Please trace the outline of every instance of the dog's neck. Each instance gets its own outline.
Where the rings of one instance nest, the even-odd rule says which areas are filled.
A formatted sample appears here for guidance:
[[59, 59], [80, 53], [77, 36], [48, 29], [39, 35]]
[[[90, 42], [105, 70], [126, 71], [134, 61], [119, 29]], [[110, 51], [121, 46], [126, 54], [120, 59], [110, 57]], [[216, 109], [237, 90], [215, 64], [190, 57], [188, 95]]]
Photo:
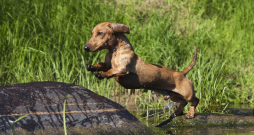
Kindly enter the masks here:
[[115, 35], [115, 39], [116, 39], [113, 46], [110, 47], [109, 51], [115, 51], [119, 49], [121, 47], [125, 47], [123, 48], [133, 50], [133, 48], [127, 37], [122, 33], [118, 33], [116, 34]]

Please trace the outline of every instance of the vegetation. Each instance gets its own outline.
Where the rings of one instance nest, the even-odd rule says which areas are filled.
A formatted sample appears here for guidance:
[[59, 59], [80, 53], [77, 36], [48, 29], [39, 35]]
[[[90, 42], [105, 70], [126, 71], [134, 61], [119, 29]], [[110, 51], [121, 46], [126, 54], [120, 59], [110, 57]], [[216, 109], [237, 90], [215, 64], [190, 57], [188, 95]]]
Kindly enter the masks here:
[[66, 113], [65, 108], [67, 100], [67, 98], [71, 97], [71, 95], [67, 94], [69, 95], [65, 96], [65, 98], [63, 106], [63, 121], [64, 127], [63, 125], [64, 130], [64, 134], [67, 135], [67, 131], [66, 122], [65, 111]]
[[30, 114], [26, 114], [22, 116], [21, 116], [17, 119], [14, 121], [13, 122], [11, 127], [9, 128], [12, 130], [11, 135], [13, 135], [15, 131], [14, 128], [17, 123], [22, 119], [29, 115]]
[[[214, 0], [160, 0], [156, 1], [152, 0], [134, 0], [130, 1], [118, 0], [110, 0], [106, 1], [102, 0], [95, 2], [92, 0], [21, 0], [0, 0], [0, 85], [8, 85], [20, 83], [39, 81], [56, 81], [80, 85], [108, 98], [113, 95], [118, 95], [114, 92], [124, 90], [114, 79], [105, 80], [99, 80], [91, 73], [85, 69], [85, 64], [94, 64], [103, 61], [106, 50], [93, 53], [88, 53], [83, 50], [84, 44], [90, 39], [92, 30], [96, 24], [107, 21], [127, 24], [130, 28], [130, 34], [127, 35], [135, 50], [136, 54], [143, 58], [146, 62], [163, 65], [174, 70], [182, 70], [191, 62], [194, 51], [193, 47], [196, 42], [198, 53], [197, 61], [195, 66], [187, 76], [194, 82], [196, 94], [201, 100], [197, 110], [199, 112], [214, 112], [216, 107], [220, 105], [224, 107], [229, 103], [254, 103], [253, 83], [254, 81], [254, 45], [254, 0], [248, 0], [241, 1], [233, 0], [224, 1]], [[163, 102], [159, 102], [153, 106], [163, 106]], [[142, 100], [142, 104], [149, 104], [148, 100]], [[148, 93], [140, 96], [150, 96]]]

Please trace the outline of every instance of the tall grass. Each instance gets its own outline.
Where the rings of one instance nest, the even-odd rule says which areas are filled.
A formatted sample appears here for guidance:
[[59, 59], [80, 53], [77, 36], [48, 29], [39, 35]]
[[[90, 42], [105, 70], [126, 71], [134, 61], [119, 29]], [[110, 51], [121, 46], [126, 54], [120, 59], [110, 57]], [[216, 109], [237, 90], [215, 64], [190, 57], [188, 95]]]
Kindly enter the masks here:
[[[111, 0], [107, 1], [77, 0], [56, 0], [52, 1], [48, 0], [0, 0], [0, 85], [6, 85], [37, 81], [57, 81], [81, 85], [105, 97], [109, 97], [113, 94], [115, 89], [123, 90], [118, 85], [114, 79], [106, 80], [99, 80], [91, 73], [85, 69], [85, 64], [93, 64], [101, 62], [107, 51], [106, 50], [93, 53], [87, 53], [82, 49], [84, 44], [88, 41], [91, 36], [91, 31], [96, 24], [107, 21], [121, 23], [130, 26], [130, 34], [127, 35], [135, 50], [135, 52], [147, 62], [162, 65], [175, 70], [182, 70], [191, 62], [194, 51], [193, 46], [196, 42], [198, 53], [197, 62], [192, 71], [188, 74], [188, 78], [194, 82], [197, 96], [201, 99], [200, 105], [198, 107], [198, 112], [214, 112], [217, 105], [226, 105], [229, 103], [253, 103], [254, 97], [253, 91], [254, 73], [253, 74], [254, 61], [253, 57], [254, 51], [253, 42], [254, 44], [254, 1], [250, 0], [241, 1], [233, 0], [224, 1], [210, 0], [196, 0], [190, 1], [184, 0], [134, 1]], [[164, 104], [161, 101], [157, 104]]]

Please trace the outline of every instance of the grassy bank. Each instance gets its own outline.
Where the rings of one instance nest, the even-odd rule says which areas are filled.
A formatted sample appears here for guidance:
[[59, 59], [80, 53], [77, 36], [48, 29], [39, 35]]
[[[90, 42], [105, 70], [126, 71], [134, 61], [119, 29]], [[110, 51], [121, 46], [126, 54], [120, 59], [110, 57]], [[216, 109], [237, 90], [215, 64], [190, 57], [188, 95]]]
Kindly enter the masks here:
[[85, 64], [94, 64], [102, 61], [107, 51], [106, 50], [93, 53], [86, 53], [83, 49], [84, 44], [88, 41], [91, 36], [91, 31], [95, 25], [101, 22], [109, 21], [126, 24], [130, 27], [130, 34], [127, 36], [134, 47], [136, 53], [149, 63], [159, 64], [175, 70], [183, 70], [192, 60], [194, 43], [196, 43], [198, 51], [197, 63], [188, 76], [194, 83], [197, 95], [201, 100], [197, 110], [200, 112], [214, 112], [217, 105], [225, 106], [229, 103], [253, 103], [254, 97], [253, 89], [254, 85], [254, 60], [253, 56], [254, 52], [254, 1], [250, 0], [241, 1], [231, 0], [224, 2], [213, 0], [194, 0], [186, 2], [185, 0], [134, 1], [115, 0], [104, 1], [80, 0], [57, 0], [53, 1], [47, 0], [1, 0], [0, 6], [0, 85], [6, 85], [36, 81], [56, 81], [76, 84], [84, 86], [91, 90], [107, 97], [124, 89], [118, 85], [114, 79], [100, 81], [91, 73], [86, 71]]

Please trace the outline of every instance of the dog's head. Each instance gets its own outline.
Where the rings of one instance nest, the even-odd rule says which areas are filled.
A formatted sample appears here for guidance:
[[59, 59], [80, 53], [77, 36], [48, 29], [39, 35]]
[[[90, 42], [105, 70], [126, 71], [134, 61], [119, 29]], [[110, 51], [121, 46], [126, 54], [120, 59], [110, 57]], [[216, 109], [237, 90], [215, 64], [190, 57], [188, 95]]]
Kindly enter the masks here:
[[120, 33], [125, 33], [130, 34], [129, 27], [123, 24], [107, 22], [103, 22], [105, 23], [101, 23], [97, 25], [96, 25], [92, 32], [92, 38], [85, 44], [84, 49], [85, 51], [89, 52], [93, 52], [98, 50], [107, 49], [111, 49], [109, 48], [118, 43], [115, 37], [115, 34]]

